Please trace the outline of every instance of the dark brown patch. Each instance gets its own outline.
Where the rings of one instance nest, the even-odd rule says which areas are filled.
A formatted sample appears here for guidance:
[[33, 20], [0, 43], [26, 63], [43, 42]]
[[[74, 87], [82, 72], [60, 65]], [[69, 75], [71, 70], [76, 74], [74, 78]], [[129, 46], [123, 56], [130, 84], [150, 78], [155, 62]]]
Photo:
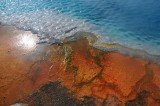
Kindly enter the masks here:
[[144, 90], [145, 91], [141, 91], [141, 92], [137, 94], [136, 98], [134, 100], [130, 100], [126, 102], [125, 106], [147, 106], [148, 104], [146, 100], [146, 98], [151, 94], [149, 92]]
[[66, 88], [61, 86], [59, 82], [58, 81], [56, 82], [50, 82], [46, 84], [41, 87], [40, 88], [39, 90], [35, 92], [30, 96], [28, 102], [31, 104], [29, 105], [38, 106], [81, 106], [79, 102], [75, 99], [74, 98], [72, 94], [68, 93]]

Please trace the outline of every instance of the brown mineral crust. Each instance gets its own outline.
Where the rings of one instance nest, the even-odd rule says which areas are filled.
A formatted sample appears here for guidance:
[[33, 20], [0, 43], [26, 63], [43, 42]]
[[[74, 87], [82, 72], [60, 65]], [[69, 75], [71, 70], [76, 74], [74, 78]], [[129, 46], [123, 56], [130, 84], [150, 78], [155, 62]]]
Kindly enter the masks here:
[[155, 84], [153, 79], [155, 78], [154, 76], [154, 72], [155, 70], [153, 66], [156, 64], [153, 64], [149, 62], [149, 63], [145, 65], [145, 74], [136, 84], [133, 88], [131, 94], [130, 92], [130, 97], [134, 97], [132, 96], [135, 95], [135, 94], [145, 90], [151, 94], [150, 97], [151, 95], [152, 100], [155, 100], [153, 101], [159, 103], [160, 97], [160, 88]]
[[[0, 33], [0, 70], [0, 105], [7, 106], [13, 104], [21, 98], [24, 98], [40, 87], [40, 85], [44, 85], [48, 82], [55, 82], [57, 81], [62, 82], [57, 86], [62, 86], [67, 88], [67, 92], [71, 92], [74, 96], [75, 99], [70, 100], [77, 100], [81, 103], [88, 103], [90, 102], [97, 105], [103, 106], [107, 105], [122, 105], [127, 104], [128, 106], [135, 103], [140, 103], [148, 104], [152, 106], [160, 105], [160, 75], [160, 66], [142, 59], [138, 58], [129, 57], [116, 52], [105, 52], [94, 48], [88, 44], [88, 40], [85, 38], [80, 39], [76, 41], [61, 44], [57, 44], [50, 46], [45, 44], [39, 45], [31, 49], [22, 48], [18, 46], [14, 45], [16, 41], [15, 37], [20, 33], [29, 36], [34, 36], [28, 32], [19, 32], [19, 33], [14, 30], [11, 34], [4, 34]], [[36, 103], [42, 102], [45, 104], [47, 102], [43, 102], [44, 99], [47, 101], [52, 99], [57, 100], [54, 95], [43, 94], [48, 91], [47, 88], [41, 92], [34, 98], [37, 102]], [[51, 83], [49, 90], [51, 92], [55, 92], [52, 86], [55, 85]], [[150, 95], [144, 97], [145, 93]], [[46, 99], [42, 97], [45, 95]]]
[[83, 106], [81, 102], [80, 102], [74, 98], [74, 94], [73, 96], [72, 94], [67, 92], [67, 88], [61, 86], [60, 83], [61, 82], [56, 81], [54, 82], [49, 82], [42, 86], [28, 97], [17, 102], [20, 102], [25, 103], [31, 106]]
[[126, 106], [159, 106], [160, 105], [160, 101], [159, 100], [155, 100], [151, 95], [151, 93], [145, 90], [142, 91], [138, 93], [137, 93], [136, 97], [132, 100], [128, 100], [125, 105]]
[[49, 80], [49, 78], [48, 73], [47, 75], [49, 69], [51, 65], [51, 63], [47, 61], [38, 61], [38, 62], [34, 64], [31, 66], [31, 70], [28, 74], [28, 75], [32, 82], [32, 85], [33, 89], [37, 89], [40, 85], [47, 83]]
[[155, 64], [151, 64], [152, 69], [153, 67], [154, 76], [153, 80], [156, 85], [160, 88], [160, 76], [159, 78], [160, 72], [160, 66]]
[[125, 56], [118, 54], [120, 53], [109, 53], [105, 55], [103, 55], [102, 62], [103, 67], [104, 65], [104, 70], [102, 74], [102, 75], [106, 82], [112, 83], [116, 85], [122, 93], [123, 94], [121, 95], [125, 97], [128, 96], [131, 91], [133, 86], [137, 84], [135, 83], [142, 78], [140, 77], [143, 77], [145, 73], [145, 69], [144, 65], [147, 63], [145, 61], [138, 59], [136, 59], [128, 57], [123, 57]]
[[[10, 47], [8, 43], [10, 41], [4, 42], [6, 39], [2, 39], [4, 38], [0, 39], [0, 62], [1, 60], [0, 67], [0, 93], [0, 105], [4, 105], [10, 103], [11, 103], [17, 99], [17, 98], [21, 98], [23, 96], [21, 95], [23, 92], [23, 95], [29, 91], [30, 90], [31, 92], [32, 88], [27, 87], [30, 83], [30, 81], [29, 80], [25, 80], [27, 79], [25, 75], [27, 70], [28, 65], [24, 64], [22, 60], [17, 59], [17, 57], [10, 54]], [[25, 91], [20, 88], [22, 88], [22, 83], [20, 82], [25, 82], [25, 86], [24, 84], [23, 86], [25, 89]], [[10, 38], [6, 38], [8, 39]]]
[[[61, 56], [60, 57], [55, 55], [53, 61], [53, 65], [51, 69], [50, 70], [50, 77], [52, 81], [56, 81], [57, 79], [63, 82], [60, 83], [64, 86], [66, 86], [80, 98], [87, 95], [87, 96], [89, 95], [90, 96], [92, 92], [91, 91], [91, 86], [92, 82], [101, 71], [102, 68], [95, 63], [95, 59], [91, 54], [89, 50], [90, 47], [89, 46], [83, 47], [84, 45], [88, 45], [88, 41], [85, 39], [81, 39], [81, 40], [74, 42], [69, 43], [61, 45], [60, 47], [54, 47], [59, 49], [58, 53], [54, 53], [57, 54], [61, 54]], [[70, 49], [75, 50], [67, 56], [67, 53], [62, 53], [64, 49], [66, 50]], [[58, 57], [60, 58], [57, 58]]]
[[81, 39], [83, 40], [78, 41], [73, 44], [71, 44], [71, 46], [74, 51], [73, 55], [72, 53], [71, 65], [69, 66], [74, 66], [78, 67], [78, 68], [75, 75], [75, 79], [74, 81], [75, 85], [81, 84], [85, 84], [90, 82], [100, 73], [101, 69], [101, 67], [96, 64], [95, 59], [91, 54], [89, 50], [90, 50], [90, 46], [86, 46], [84, 49], [84, 45], [88, 45], [88, 41], [85, 39]]
[[145, 91], [143, 91], [137, 94], [135, 99], [127, 101], [125, 105], [126, 106], [147, 106], [148, 104], [146, 100], [149, 96], [150, 95], [149, 92]]
[[123, 100], [123, 98], [121, 98], [121, 92], [118, 90], [117, 89], [115, 84], [105, 82], [105, 81], [98, 79], [96, 79], [93, 84], [93, 85], [91, 89], [92, 91], [92, 95], [103, 100], [109, 97], [110, 96], [115, 96], [122, 99], [120, 100]]
[[[33, 39], [35, 39], [33, 35], [31, 33], [27, 32], [22, 32], [14, 30], [13, 30], [11, 35], [11, 32], [6, 32], [0, 33], [0, 106], [8, 106], [12, 104], [17, 100], [21, 98], [26, 95], [30, 94], [33, 90], [38, 88], [41, 84], [48, 82], [48, 78], [46, 76], [46, 70], [47, 72], [50, 66], [50, 63], [47, 59], [47, 62], [38, 62], [40, 61], [44, 61], [42, 60], [45, 55], [44, 51], [45, 46], [38, 46], [37, 49], [34, 47], [30, 49], [26, 48], [21, 48], [21, 45], [17, 45], [18, 41], [17, 36], [19, 36], [19, 34], [23, 34], [20, 36], [33, 36]], [[44, 75], [40, 75], [44, 73], [45, 77], [39, 77]], [[36, 80], [39, 78], [41, 78], [41, 80]], [[41, 69], [41, 70], [38, 69], [42, 68]]]
[[154, 100], [152, 97], [148, 97], [146, 101], [148, 102], [148, 106], [159, 106], [160, 105], [160, 101], [158, 100]]
[[[74, 82], [67, 80], [69, 81], [62, 80], [62, 86], [66, 86], [80, 98], [81, 98], [86, 95], [96, 97], [97, 99], [101, 99], [104, 100], [104, 99], [114, 95], [118, 97], [123, 104], [124, 102], [130, 98], [134, 98], [138, 92], [140, 92], [145, 89], [152, 93], [153, 93], [153, 98], [156, 97], [160, 98], [159, 93], [159, 87], [158, 87], [151, 82], [151, 84], [148, 79], [153, 76], [151, 74], [147, 74], [146, 71], [148, 70], [147, 67], [150, 67], [153, 71], [152, 67], [148, 66], [148, 62], [142, 59], [137, 58], [133, 58], [126, 56], [120, 54], [115, 52], [105, 53], [99, 50], [93, 49], [92, 47], [87, 44], [85, 39], [82, 39], [78, 41], [62, 45], [65, 46], [71, 46], [73, 51], [70, 58], [71, 58], [69, 64], [65, 70], [65, 71], [69, 72], [70, 71], [73, 76], [70, 80], [74, 79], [73, 80]], [[76, 66], [76, 70], [72, 71], [70, 70], [74, 69], [70, 67]], [[96, 72], [92, 71], [92, 70], [93, 69], [88, 67], [93, 66], [95, 71]], [[156, 96], [153, 89], [155, 89], [156, 90], [154, 91], [158, 93]], [[95, 65], [97, 67], [94, 67], [94, 63]], [[63, 79], [65, 78], [59, 77]], [[85, 70], [88, 69], [88, 71]], [[68, 83], [71, 82], [71, 84]]]

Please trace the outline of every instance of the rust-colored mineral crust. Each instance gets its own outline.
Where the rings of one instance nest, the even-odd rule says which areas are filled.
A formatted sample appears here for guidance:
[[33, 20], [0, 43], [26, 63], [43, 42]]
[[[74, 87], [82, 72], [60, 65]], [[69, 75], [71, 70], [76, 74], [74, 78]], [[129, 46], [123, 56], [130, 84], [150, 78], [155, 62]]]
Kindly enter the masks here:
[[28, 105], [26, 104], [37, 106], [43, 105], [56, 106], [84, 106], [125, 106], [160, 106], [160, 65], [153, 63], [143, 59], [126, 56], [121, 54], [117, 52], [106, 52], [96, 49], [89, 45], [88, 40], [84, 37], [76, 41], [68, 42], [67, 43], [50, 45], [46, 44], [36, 44], [37, 40], [36, 35], [34, 35], [30, 32], [18, 31], [13, 28], [8, 28], [0, 27], [0, 106], [7, 106], [18, 103]]

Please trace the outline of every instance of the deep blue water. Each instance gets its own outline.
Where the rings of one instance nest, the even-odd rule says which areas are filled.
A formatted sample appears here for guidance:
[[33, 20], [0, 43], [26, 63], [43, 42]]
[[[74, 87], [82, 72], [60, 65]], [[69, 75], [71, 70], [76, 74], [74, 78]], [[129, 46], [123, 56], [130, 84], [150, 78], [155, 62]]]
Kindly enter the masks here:
[[[74, 19], [78, 19], [79, 22], [75, 24], [69, 23], [70, 24], [77, 26], [82, 23], [79, 19], [88, 24], [89, 22], [90, 31], [96, 31], [102, 38], [103, 42], [110, 43], [119, 43], [125, 46], [137, 49], [141, 49], [146, 51], [151, 54], [155, 54], [160, 55], [160, 1], [156, 0], [0, 0], [0, 11], [3, 16], [0, 20], [1, 21], [5, 20], [4, 23], [7, 23], [6, 19], [9, 20], [11, 19], [4, 17], [15, 14], [21, 16], [25, 13], [33, 13], [24, 16], [27, 17], [35, 18], [38, 13], [36, 13], [34, 17], [32, 16], [35, 11], [45, 11], [43, 10], [52, 11], [57, 11], [61, 14], [67, 14], [70, 18], [74, 17]], [[21, 23], [21, 22], [13, 21], [15, 17], [12, 17], [10, 23], [17, 25]], [[29, 22], [25, 25], [23, 27], [30, 26], [29, 28], [32, 29], [30, 23], [31, 25], [32, 21], [26, 21], [22, 24]], [[50, 15], [51, 13], [46, 14], [42, 12], [39, 13], [43, 14], [36, 18], [43, 21], [40, 16], [46, 15]], [[46, 22], [53, 23], [48, 20], [54, 18], [54, 15], [51, 15], [49, 19], [48, 17]], [[61, 17], [61, 21], [65, 20], [66, 15]], [[67, 24], [63, 27], [67, 27], [68, 23], [62, 22], [61, 24]], [[47, 30], [43, 28], [43, 24], [40, 24], [43, 30]], [[87, 28], [87, 25], [83, 25], [86, 27]], [[95, 27], [90, 27], [91, 26], [97, 26]], [[83, 29], [79, 28], [79, 30]], [[62, 32], [64, 31], [59, 30]]]

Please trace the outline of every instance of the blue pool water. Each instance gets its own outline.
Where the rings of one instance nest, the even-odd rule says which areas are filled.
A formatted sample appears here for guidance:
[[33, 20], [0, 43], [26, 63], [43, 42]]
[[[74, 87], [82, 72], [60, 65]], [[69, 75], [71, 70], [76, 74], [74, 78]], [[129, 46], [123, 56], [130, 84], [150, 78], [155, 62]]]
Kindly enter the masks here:
[[97, 0], [0, 0], [0, 22], [5, 23], [3, 24], [13, 25], [19, 28], [32, 31], [38, 34], [43, 41], [48, 41], [52, 42], [55, 39], [64, 39], [66, 36], [70, 36], [79, 31], [87, 31], [95, 33], [99, 38], [99, 42], [112, 43], [118, 43], [124, 46], [131, 48], [138, 49], [146, 51], [151, 54], [160, 55], [160, 1], [156, 0]]

